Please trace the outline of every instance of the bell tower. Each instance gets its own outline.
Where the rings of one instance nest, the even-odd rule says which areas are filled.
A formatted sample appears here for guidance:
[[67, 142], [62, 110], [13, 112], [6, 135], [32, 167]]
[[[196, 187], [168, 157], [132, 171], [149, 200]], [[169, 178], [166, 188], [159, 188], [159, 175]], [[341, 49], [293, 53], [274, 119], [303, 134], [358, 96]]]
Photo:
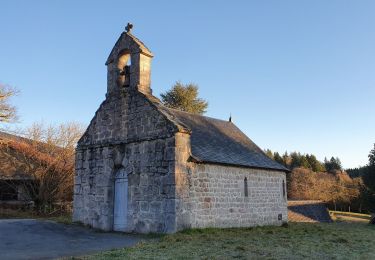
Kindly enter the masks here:
[[152, 94], [152, 91], [150, 87], [151, 81], [151, 62], [153, 55], [151, 51], [138, 39], [132, 34], [133, 24], [128, 23], [124, 31], [115, 44], [106, 62], [107, 68], [107, 96], [119, 94], [122, 89], [126, 91], [126, 92], [137, 91], [147, 94]]

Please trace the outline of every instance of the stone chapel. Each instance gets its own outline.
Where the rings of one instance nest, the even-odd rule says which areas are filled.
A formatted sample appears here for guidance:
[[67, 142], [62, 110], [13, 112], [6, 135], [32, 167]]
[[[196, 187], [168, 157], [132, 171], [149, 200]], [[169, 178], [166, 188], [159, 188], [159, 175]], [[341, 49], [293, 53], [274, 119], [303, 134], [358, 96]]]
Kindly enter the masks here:
[[129, 24], [116, 42], [106, 62], [107, 70], [107, 90], [106, 97], [95, 114], [89, 126], [77, 145], [76, 152], [76, 169], [74, 193], [73, 219], [99, 229], [143, 233], [171, 233], [188, 228], [221, 227], [244, 227], [262, 225], [280, 225], [287, 220], [286, 168], [271, 159], [232, 122], [179, 111], [165, 107], [158, 98], [154, 97], [150, 86], [152, 53], [144, 44], [131, 33], [131, 25]]

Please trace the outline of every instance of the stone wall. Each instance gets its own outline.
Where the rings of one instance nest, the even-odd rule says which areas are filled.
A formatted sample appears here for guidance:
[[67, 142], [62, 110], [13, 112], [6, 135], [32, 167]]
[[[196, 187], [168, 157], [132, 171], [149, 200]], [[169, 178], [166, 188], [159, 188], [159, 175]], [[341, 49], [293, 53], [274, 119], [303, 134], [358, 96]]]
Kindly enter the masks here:
[[[212, 227], [242, 227], [262, 225], [280, 225], [284, 222], [287, 222], [287, 202], [286, 195], [283, 197], [283, 179], [286, 184], [285, 176], [284, 172], [215, 165], [190, 163], [186, 179], [182, 178], [176, 187], [182, 190], [184, 186], [189, 195], [179, 192], [185, 195], [179, 200], [179, 204], [177, 208], [177, 229], [181, 229], [189, 227], [193, 228]], [[245, 197], [245, 187], [244, 180], [246, 176], [249, 196]]]
[[148, 100], [147, 96], [137, 91], [125, 88], [117, 95], [109, 95], [96, 112], [94, 118], [92, 119], [88, 128], [78, 144], [78, 146], [99, 145], [113, 144], [135, 142], [139, 142], [143, 140], [147, 140], [165, 138], [173, 136], [176, 128], [169, 120], [153, 106], [152, 102]]
[[88, 129], [78, 145], [76, 155], [76, 168], [73, 219], [96, 228], [107, 230], [113, 230], [114, 177], [118, 169], [125, 168], [129, 178], [128, 201], [128, 230], [142, 233], [153, 232], [175, 232], [175, 216], [175, 149], [174, 126], [160, 113], [156, 109], [144, 94], [137, 92], [131, 93], [125, 92], [119, 97], [108, 96], [97, 112]]

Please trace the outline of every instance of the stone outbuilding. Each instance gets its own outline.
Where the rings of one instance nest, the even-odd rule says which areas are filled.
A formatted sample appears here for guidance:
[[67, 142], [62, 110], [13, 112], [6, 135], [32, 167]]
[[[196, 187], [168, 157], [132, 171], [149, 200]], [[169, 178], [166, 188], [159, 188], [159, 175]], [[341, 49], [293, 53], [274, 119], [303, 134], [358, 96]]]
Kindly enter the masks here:
[[33, 161], [32, 157], [27, 157], [25, 153], [19, 149], [20, 144], [31, 142], [31, 140], [15, 135], [0, 131], [0, 207], [15, 206], [21, 206], [30, 205], [33, 203], [27, 191], [27, 187], [32, 187], [34, 184], [33, 174], [27, 171], [32, 163]]
[[287, 220], [286, 175], [287, 169], [271, 159], [255, 144], [231, 122], [183, 112], [167, 108], [153, 95], [150, 86], [152, 52], [138, 39], [131, 34], [129, 25], [127, 31], [122, 33], [112, 50], [106, 63], [108, 69], [106, 98], [100, 106], [86, 131], [78, 143], [76, 151], [76, 168], [73, 219], [98, 229], [144, 233], [152, 232], [163, 233], [170, 233], [189, 228], [220, 227], [244, 227], [262, 225], [280, 225]]

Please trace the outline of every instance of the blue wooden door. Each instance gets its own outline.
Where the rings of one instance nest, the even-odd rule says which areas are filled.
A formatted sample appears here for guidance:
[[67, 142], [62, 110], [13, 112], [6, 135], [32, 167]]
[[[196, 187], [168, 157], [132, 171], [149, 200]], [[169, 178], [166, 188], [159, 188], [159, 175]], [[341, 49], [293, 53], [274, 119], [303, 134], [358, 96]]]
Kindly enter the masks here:
[[117, 173], [115, 179], [115, 185], [114, 194], [115, 192], [114, 201], [114, 228], [112, 228], [116, 231], [125, 231], [127, 226], [127, 220], [128, 198], [128, 180], [127, 175], [124, 170], [125, 169], [120, 169]]

